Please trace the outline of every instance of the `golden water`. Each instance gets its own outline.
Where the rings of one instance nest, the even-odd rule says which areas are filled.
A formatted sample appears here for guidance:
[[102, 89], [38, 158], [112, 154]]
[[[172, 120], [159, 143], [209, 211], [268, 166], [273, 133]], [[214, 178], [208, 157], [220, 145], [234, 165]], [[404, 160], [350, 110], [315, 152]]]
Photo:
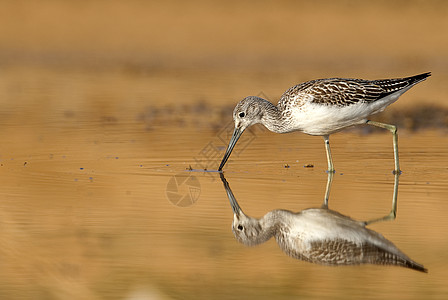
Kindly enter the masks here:
[[[447, 83], [448, 21], [446, 1], [263, 1], [259, 2], [223, 1], [37, 1], [2, 1], [0, 15], [0, 299], [289, 299], [293, 298], [380, 299], [445, 299], [448, 294], [448, 186]], [[326, 267], [295, 260], [285, 255], [273, 240], [250, 249], [235, 241], [231, 231], [233, 213], [216, 171], [232, 130], [231, 109], [245, 95], [262, 95], [275, 103], [286, 89], [303, 81], [327, 77], [390, 78], [432, 71], [434, 76], [410, 90], [385, 112], [397, 112], [387, 119], [398, 124], [401, 174], [398, 196], [398, 215], [396, 220], [368, 226], [384, 235], [406, 254], [429, 269], [428, 275], [403, 268], [375, 266]], [[244, 133], [225, 168], [226, 177], [244, 212], [256, 218], [275, 208], [296, 211], [322, 205], [327, 177], [323, 139], [298, 133], [277, 135], [258, 126]], [[365, 130], [349, 130], [330, 136], [336, 172], [330, 196], [330, 208], [358, 220], [376, 219], [390, 212], [394, 184], [392, 138], [389, 132], [376, 131], [367, 135]], [[436, 119], [436, 127], [411, 132], [416, 120], [402, 112], [419, 112], [421, 105], [436, 105], [417, 121]]]
[[[168, 77], [145, 76], [130, 78], [125, 75], [10, 69], [1, 79], [0, 181], [2, 185], [0, 192], [0, 259], [2, 267], [0, 274], [0, 299], [130, 299], [134, 297], [177, 298], [289, 298], [293, 296], [356, 298], [438, 298], [447, 293], [448, 261], [447, 222], [448, 164], [448, 138], [443, 128], [412, 133], [405, 130], [399, 132], [400, 163], [404, 171], [400, 178], [397, 220], [370, 226], [392, 241], [406, 254], [429, 269], [429, 275], [401, 268], [374, 266], [326, 267], [295, 260], [283, 254], [274, 241], [252, 248], [246, 248], [234, 239], [230, 227], [233, 215], [218, 173], [198, 171], [205, 168], [209, 171], [217, 168], [227, 142], [226, 132], [233, 129], [223, 124], [221, 130], [208, 128], [205, 122], [194, 123], [194, 119], [207, 118], [207, 112], [171, 116], [172, 123], [158, 124], [144, 116], [166, 95], [153, 89], [154, 84], [164, 91], [172, 84]], [[252, 132], [245, 133], [225, 169], [227, 178], [241, 206], [247, 214], [258, 217], [275, 208], [297, 211], [322, 204], [327, 176], [323, 138], [296, 134], [276, 135], [256, 126]], [[390, 212], [393, 191], [393, 165], [392, 138], [389, 133], [362, 134], [359, 130], [334, 134], [331, 139], [336, 170], [329, 207], [360, 221], [380, 217]], [[175, 205], [170, 201], [175, 193], [181, 196], [190, 195], [194, 203], [185, 207]], [[195, 102], [196, 92], [187, 91], [184, 96], [186, 104]], [[196, 179], [176, 188], [175, 179]]]

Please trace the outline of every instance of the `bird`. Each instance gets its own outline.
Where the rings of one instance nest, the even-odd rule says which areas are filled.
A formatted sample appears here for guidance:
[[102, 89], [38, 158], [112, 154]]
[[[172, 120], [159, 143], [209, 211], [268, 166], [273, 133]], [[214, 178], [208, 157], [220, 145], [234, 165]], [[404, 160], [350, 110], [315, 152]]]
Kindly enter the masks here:
[[429, 272], [424, 266], [412, 260], [382, 235], [366, 227], [367, 222], [358, 221], [326, 207], [318, 208], [308, 208], [296, 213], [286, 210], [272, 210], [259, 219], [248, 216], [241, 209], [222, 172], [221, 178], [233, 211], [232, 231], [237, 241], [247, 246], [255, 246], [265, 242], [274, 237], [281, 250], [290, 257], [316, 264], [335, 266], [369, 264], [399, 266], [426, 273]]
[[369, 120], [368, 116], [381, 112], [389, 105], [393, 103], [404, 93], [414, 86], [429, 77], [431, 72], [403, 78], [373, 80], [338, 78], [319, 79], [305, 82], [289, 88], [281, 97], [276, 106], [270, 102], [257, 96], [249, 96], [240, 101], [234, 109], [233, 116], [235, 127], [229, 143], [218, 170], [222, 171], [238, 140], [245, 130], [254, 124], [261, 123], [269, 130], [276, 133], [287, 133], [296, 131], [315, 136], [323, 136], [327, 156], [328, 172], [335, 172], [331, 152], [329, 138], [330, 134], [337, 132], [347, 127], [355, 125], [366, 124], [389, 130], [393, 136], [394, 160], [395, 164], [394, 173], [401, 173], [398, 156], [398, 138], [396, 126]]

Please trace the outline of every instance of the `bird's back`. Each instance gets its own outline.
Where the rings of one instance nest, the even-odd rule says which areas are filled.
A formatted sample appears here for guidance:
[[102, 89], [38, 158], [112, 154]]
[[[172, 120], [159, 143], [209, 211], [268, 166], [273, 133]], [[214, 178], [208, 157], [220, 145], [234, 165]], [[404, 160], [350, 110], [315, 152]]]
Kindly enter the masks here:
[[424, 73], [418, 75], [402, 78], [375, 80], [352, 79], [340, 78], [319, 79], [306, 82], [296, 85], [287, 90], [282, 96], [278, 104], [279, 108], [284, 109], [293, 106], [301, 106], [308, 102], [325, 105], [346, 106], [360, 102], [373, 102], [400, 91], [405, 91], [414, 85], [424, 80], [432, 74]]

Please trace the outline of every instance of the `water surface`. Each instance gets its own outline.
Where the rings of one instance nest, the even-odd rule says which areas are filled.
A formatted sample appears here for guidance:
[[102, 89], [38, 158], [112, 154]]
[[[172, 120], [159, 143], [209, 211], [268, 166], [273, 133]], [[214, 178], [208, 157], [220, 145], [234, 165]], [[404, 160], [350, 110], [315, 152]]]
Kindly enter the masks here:
[[[150, 87], [170, 87], [169, 76], [130, 78], [117, 74], [101, 76], [79, 73], [37, 72], [26, 78], [26, 71], [10, 71], [1, 79], [2, 111], [0, 135], [1, 220], [0, 255], [3, 270], [0, 274], [0, 298], [5, 299], [131, 299], [135, 297], [152, 297], [161, 299], [238, 298], [288, 299], [292, 297], [385, 298], [425, 298], [442, 299], [447, 293], [448, 228], [446, 196], [448, 192], [448, 138], [444, 129], [399, 132], [400, 161], [403, 173], [400, 177], [398, 200], [398, 215], [395, 221], [374, 224], [370, 227], [392, 241], [406, 254], [430, 270], [425, 274], [402, 268], [377, 266], [331, 267], [310, 264], [287, 257], [273, 240], [257, 247], [248, 248], [236, 242], [231, 231], [233, 214], [218, 173], [209, 171], [217, 169], [227, 141], [228, 123], [211, 127], [205, 125], [206, 114], [189, 110], [183, 116], [173, 112], [171, 121], [163, 123], [148, 119], [162, 94]], [[325, 150], [322, 138], [297, 133], [280, 135], [255, 127], [252, 132], [246, 132], [225, 168], [226, 177], [245, 212], [258, 218], [274, 208], [296, 211], [322, 205], [327, 180]], [[336, 171], [330, 197], [330, 208], [360, 221], [380, 217], [390, 212], [394, 184], [392, 138], [388, 132], [365, 134], [360, 131], [348, 131], [332, 135], [331, 140]], [[198, 92], [185, 92], [185, 104], [198, 102]], [[191, 205], [174, 205], [176, 195], [192, 201]], [[198, 86], [211, 78], [201, 77]], [[210, 94], [219, 94], [218, 90], [211, 89]]]

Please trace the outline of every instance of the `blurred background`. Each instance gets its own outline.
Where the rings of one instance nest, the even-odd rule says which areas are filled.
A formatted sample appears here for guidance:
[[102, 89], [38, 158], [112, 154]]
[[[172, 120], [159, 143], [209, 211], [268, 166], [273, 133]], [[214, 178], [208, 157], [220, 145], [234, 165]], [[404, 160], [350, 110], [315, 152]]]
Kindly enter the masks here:
[[[4, 94], [20, 87], [38, 85], [58, 93], [56, 101], [50, 101], [48, 108], [74, 112], [89, 111], [95, 114], [117, 114], [142, 112], [147, 122], [154, 121], [154, 112], [142, 110], [149, 107], [171, 107], [177, 117], [183, 120], [193, 112], [179, 107], [178, 103], [219, 106], [227, 104], [226, 114], [237, 100], [249, 95], [263, 92], [274, 102], [287, 88], [302, 81], [328, 77], [351, 77], [371, 79], [408, 76], [428, 71], [434, 72], [427, 90], [415, 89], [414, 96], [399, 105], [436, 104], [446, 108], [446, 87], [443, 83], [446, 77], [448, 45], [446, 41], [447, 7], [445, 1], [284, 1], [240, 2], [196, 1], [185, 3], [178, 1], [168, 1], [163, 4], [152, 1], [44, 1], [2, 1], [0, 40], [0, 59], [3, 83], [1, 90]], [[5, 112], [13, 102], [7, 93], [1, 99]], [[107, 102], [97, 98], [100, 93], [107, 95]], [[30, 102], [26, 104], [31, 109], [35, 109]], [[70, 90], [70, 95], [59, 98]], [[447, 120], [437, 120], [445, 124]]]
[[[446, 285], [448, 250], [446, 211], [448, 126], [448, 2], [442, 0], [306, 1], [109, 1], [0, 0], [0, 176], [3, 187], [0, 192], [0, 262], [0, 299], [124, 299], [249, 298], [332, 297], [336, 298], [381, 297], [442, 299], [448, 292]], [[247, 95], [262, 95], [275, 103], [287, 88], [307, 80], [330, 77], [377, 79], [409, 76], [429, 71], [434, 75], [411, 90], [376, 119], [399, 125], [403, 170], [400, 193], [409, 207], [400, 211], [396, 222], [375, 227], [431, 272], [427, 275], [401, 269], [366, 266], [355, 268], [327, 268], [299, 262], [283, 255], [272, 240], [264, 249], [247, 249], [234, 240], [230, 230], [232, 213], [217, 174], [197, 172], [201, 195], [197, 203], [187, 208], [178, 208], [167, 199], [167, 184], [177, 174], [186, 174], [185, 169], [216, 169], [227, 142], [219, 136], [229, 123], [234, 105]], [[256, 140], [229, 164], [229, 180], [248, 214], [260, 217], [273, 208], [296, 210], [319, 205], [326, 181], [324, 148], [321, 139], [303, 135], [275, 136], [256, 127]], [[365, 127], [334, 136], [335, 165], [351, 176], [336, 175], [333, 192], [342, 213], [368, 218], [388, 211], [393, 182], [390, 133], [367, 134]], [[207, 144], [218, 152], [204, 161]], [[357, 201], [367, 195], [378, 202]], [[305, 164], [314, 164], [314, 169], [303, 169]], [[285, 173], [285, 163], [292, 167]]]

